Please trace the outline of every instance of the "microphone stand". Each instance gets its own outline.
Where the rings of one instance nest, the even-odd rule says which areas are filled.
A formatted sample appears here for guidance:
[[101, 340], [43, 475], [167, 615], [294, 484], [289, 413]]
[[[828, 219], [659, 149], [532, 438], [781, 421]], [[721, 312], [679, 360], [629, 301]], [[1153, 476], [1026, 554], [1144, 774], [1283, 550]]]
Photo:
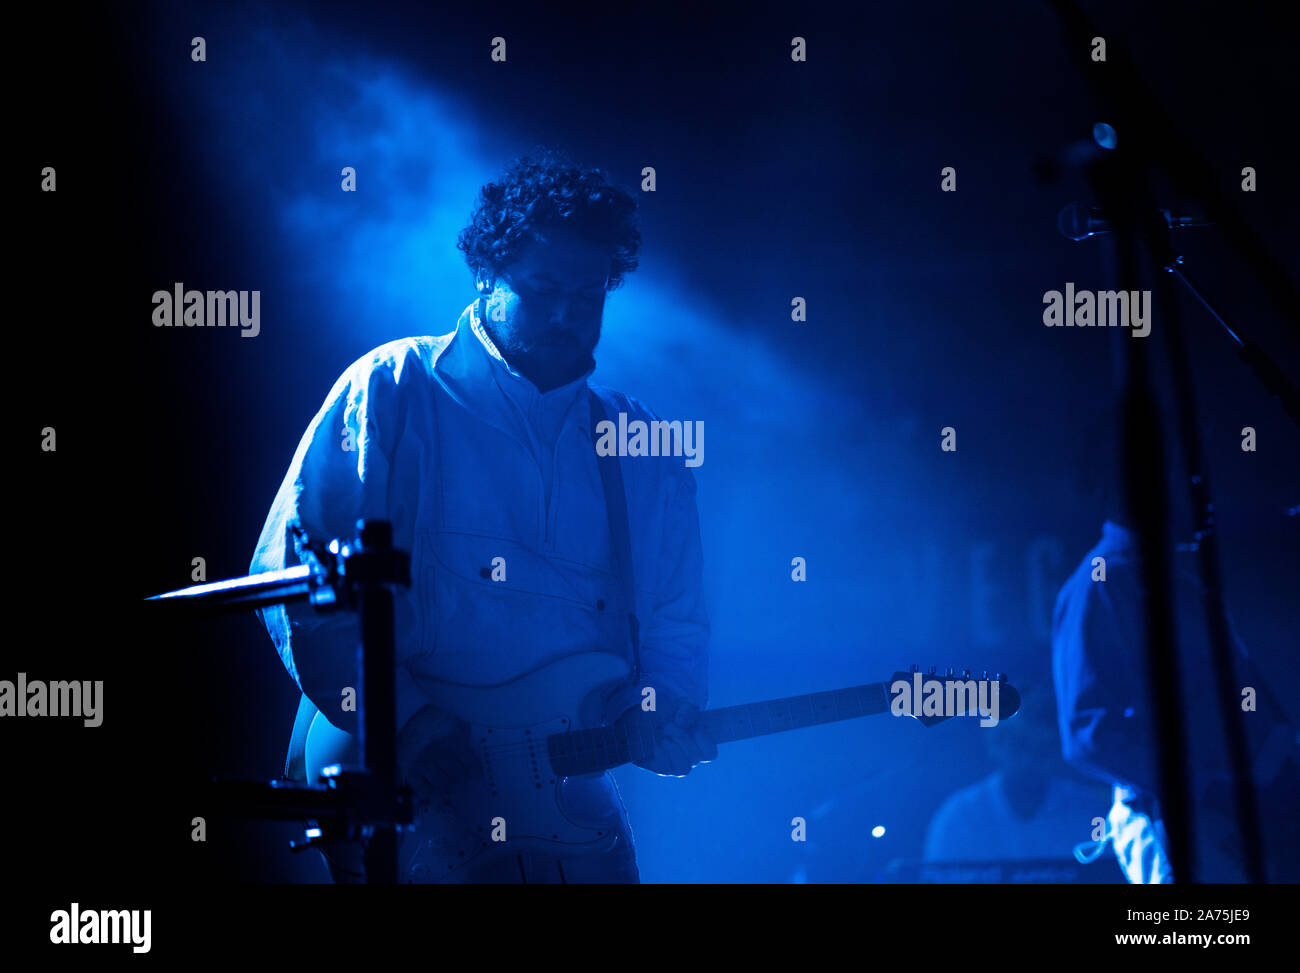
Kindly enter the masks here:
[[398, 880], [396, 831], [413, 822], [410, 788], [397, 787], [394, 610], [391, 585], [410, 586], [408, 553], [393, 550], [391, 525], [384, 521], [359, 521], [357, 542], [331, 541], [325, 549], [308, 553], [305, 565], [186, 588], [146, 599], [147, 603], [177, 610], [191, 617], [225, 614], [307, 600], [319, 611], [352, 610], [360, 613], [361, 640], [358, 649], [360, 735], [364, 766], [359, 770], [336, 767], [323, 768], [321, 783], [298, 784], [281, 781], [213, 780], [204, 797], [219, 815], [242, 818], [317, 821], [320, 826], [307, 829], [307, 841], [290, 843], [296, 852], [337, 839], [364, 842], [365, 882], [395, 884]]
[[[1293, 322], [1300, 293], [1213, 184], [1210, 169], [1173, 130], [1113, 39], [1108, 47], [1114, 63], [1093, 64], [1087, 54], [1097, 30], [1072, 0], [1049, 0], [1063, 22], [1067, 46], [1101, 109], [1113, 120], [1127, 148], [1109, 152], [1087, 172], [1097, 194], [1116, 217], [1118, 258], [1122, 285], [1137, 279], [1137, 240], [1145, 242], [1157, 264], [1183, 282], [1231, 336], [1241, 358], [1300, 426], [1300, 400], [1295, 386], [1266, 354], [1238, 336], [1178, 268], [1182, 262], [1169, 245], [1166, 225], [1148, 187], [1151, 172], [1160, 166], [1180, 190], [1199, 196], [1253, 270], [1282, 314]], [[1143, 584], [1147, 591], [1146, 624], [1149, 647], [1148, 667], [1158, 739], [1159, 787], [1171, 860], [1180, 881], [1196, 882], [1193, 804], [1189, 801], [1182, 712], [1178, 702], [1178, 675], [1166, 550], [1167, 526], [1160, 512], [1163, 495], [1159, 432], [1144, 340], [1128, 337], [1129, 351], [1120, 411], [1126, 491], [1138, 522]], [[1177, 433], [1182, 449], [1188, 490], [1197, 519], [1197, 547], [1220, 721], [1227, 746], [1246, 875], [1253, 884], [1266, 882], [1256, 794], [1248, 770], [1249, 759], [1235, 692], [1229, 628], [1223, 601], [1212, 501], [1196, 429], [1194, 392], [1177, 306], [1168, 277], [1156, 275], [1157, 305], [1165, 310], [1166, 320], [1161, 332], [1175, 400]], [[1132, 429], [1122, 424], [1127, 409], [1137, 418]]]
[[1237, 357], [1248, 366], [1268, 393], [1278, 399], [1284, 410], [1300, 430], [1300, 389], [1265, 351], [1241, 335], [1240, 329], [1233, 327], [1210, 303], [1182, 270], [1184, 259], [1182, 255], [1176, 255], [1166, 249], [1163, 269], [1181, 282], [1221, 327], [1232, 342]]
[[[1232, 343], [1239, 359], [1250, 368], [1266, 391], [1278, 400], [1295, 425], [1300, 429], [1300, 390], [1264, 350], [1241, 336], [1240, 329], [1231, 325], [1198, 289], [1183, 269], [1185, 261], [1181, 254], [1173, 254], [1166, 245], [1161, 254], [1162, 268], [1181, 283], [1221, 327]], [[1064, 237], [1076, 242], [1111, 231], [1110, 223], [1095, 223], [1088, 214], [1080, 215], [1079, 204], [1068, 204], [1058, 216], [1058, 228]], [[1165, 227], [1171, 230], [1216, 225], [1208, 221], [1181, 222], [1167, 210], [1160, 210]]]

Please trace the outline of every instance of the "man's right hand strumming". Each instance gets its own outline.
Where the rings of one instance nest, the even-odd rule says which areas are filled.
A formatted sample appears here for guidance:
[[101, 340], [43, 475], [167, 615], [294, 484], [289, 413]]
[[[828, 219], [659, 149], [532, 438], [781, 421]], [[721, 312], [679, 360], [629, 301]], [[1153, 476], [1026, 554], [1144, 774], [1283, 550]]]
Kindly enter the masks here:
[[397, 739], [397, 758], [400, 771], [417, 798], [445, 795], [458, 783], [481, 775], [481, 768], [472, 748], [469, 724], [453, 714], [431, 705], [417, 712], [399, 731]]

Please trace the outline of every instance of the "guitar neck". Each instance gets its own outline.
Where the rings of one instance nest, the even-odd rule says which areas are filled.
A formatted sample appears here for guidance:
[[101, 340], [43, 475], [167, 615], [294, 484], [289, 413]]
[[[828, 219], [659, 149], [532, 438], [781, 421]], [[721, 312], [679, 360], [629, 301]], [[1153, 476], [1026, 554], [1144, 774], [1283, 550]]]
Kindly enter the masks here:
[[[699, 715], [700, 724], [716, 743], [725, 743], [886, 712], [890, 705], [887, 684], [873, 683], [848, 688], [781, 698], [702, 711]], [[551, 736], [547, 742], [553, 769], [566, 776], [603, 771], [628, 763], [648, 759], [654, 753], [654, 740], [648, 735], [627, 734], [615, 727], [602, 727]]]
[[890, 704], [886, 684], [874, 683], [836, 690], [813, 693], [703, 711], [699, 720], [716, 742], [732, 742], [822, 724], [863, 717], [887, 711]]

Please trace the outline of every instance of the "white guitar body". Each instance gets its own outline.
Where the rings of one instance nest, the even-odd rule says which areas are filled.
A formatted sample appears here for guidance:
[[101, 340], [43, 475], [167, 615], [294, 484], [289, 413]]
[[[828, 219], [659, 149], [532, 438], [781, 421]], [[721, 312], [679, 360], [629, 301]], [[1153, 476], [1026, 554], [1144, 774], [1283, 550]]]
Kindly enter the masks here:
[[[591, 652], [566, 657], [503, 684], [476, 687], [417, 677], [417, 682], [433, 704], [465, 721], [471, 727], [470, 743], [482, 773], [455, 783], [449, 792], [416, 804], [414, 830], [399, 834], [399, 882], [434, 883], [456, 877], [461, 870], [522, 851], [540, 851], [560, 857], [609, 850], [617, 837], [609, 822], [577, 821], [563, 803], [563, 779], [553, 771], [545, 742], [550, 735], [598, 726], [601, 697], [630, 673], [626, 660], [612, 654]], [[307, 779], [314, 781], [324, 765], [359, 763], [356, 738], [334, 727], [319, 713], [309, 735], [306, 752]]]

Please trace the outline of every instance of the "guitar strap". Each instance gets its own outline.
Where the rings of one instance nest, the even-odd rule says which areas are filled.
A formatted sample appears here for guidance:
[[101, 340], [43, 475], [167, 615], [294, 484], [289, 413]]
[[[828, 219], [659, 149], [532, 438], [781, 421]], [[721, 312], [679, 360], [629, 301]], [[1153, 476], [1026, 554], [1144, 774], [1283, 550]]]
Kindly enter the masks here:
[[[632, 683], [639, 682], [641, 673], [639, 649], [639, 622], [636, 612], [635, 587], [626, 496], [619, 457], [615, 454], [606, 456], [597, 455], [597, 462], [605, 496], [607, 516], [617, 572], [628, 617], [633, 667]], [[608, 418], [604, 406], [597, 394], [589, 388], [592, 438], [593, 447], [598, 440], [597, 425]]]

